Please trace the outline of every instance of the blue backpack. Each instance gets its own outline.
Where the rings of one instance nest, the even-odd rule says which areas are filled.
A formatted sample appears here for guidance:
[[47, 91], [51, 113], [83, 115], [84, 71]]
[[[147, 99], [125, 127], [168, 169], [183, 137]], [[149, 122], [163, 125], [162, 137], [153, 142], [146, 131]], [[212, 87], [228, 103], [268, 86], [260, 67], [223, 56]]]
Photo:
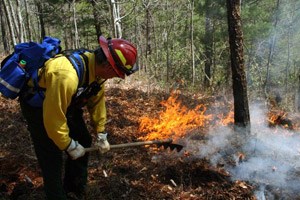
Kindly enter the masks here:
[[[52, 58], [58, 54], [61, 53], [60, 40], [56, 38], [50, 37], [45, 37], [42, 43], [29, 42], [25, 43], [21, 43], [16, 45], [12, 54], [7, 57], [1, 62], [0, 77], [0, 93], [5, 97], [10, 99], [14, 99], [19, 96], [23, 92], [26, 87], [27, 83], [30, 78], [33, 80], [34, 86], [34, 90], [37, 91], [34, 96], [30, 97], [27, 102], [31, 105], [37, 107], [41, 107], [44, 97], [44, 92], [39, 89], [38, 84], [38, 69], [44, 66], [44, 64], [48, 59]], [[84, 69], [84, 61], [79, 57], [88, 50], [75, 50], [65, 56], [70, 60], [76, 71], [79, 78], [79, 82], [81, 83], [83, 79]]]
[[14, 47], [14, 52], [3, 60], [1, 63], [0, 80], [0, 92], [6, 97], [11, 99], [15, 99], [20, 93], [24, 85], [29, 79], [37, 74], [37, 70], [44, 65], [45, 61], [59, 53], [61, 49], [60, 46], [60, 40], [55, 38], [45, 37], [41, 44], [33, 42], [22, 43], [18, 44]]

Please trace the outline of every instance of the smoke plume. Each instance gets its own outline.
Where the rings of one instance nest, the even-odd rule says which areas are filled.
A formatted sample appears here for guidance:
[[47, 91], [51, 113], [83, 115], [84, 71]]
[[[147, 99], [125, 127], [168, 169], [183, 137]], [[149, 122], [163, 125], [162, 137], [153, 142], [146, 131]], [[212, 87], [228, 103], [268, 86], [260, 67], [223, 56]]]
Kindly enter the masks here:
[[[266, 118], [265, 109], [261, 106], [253, 105], [251, 108], [251, 135], [247, 138], [227, 127], [223, 127], [213, 128], [210, 132], [208, 139], [205, 143], [198, 146], [198, 156], [202, 158], [209, 158], [213, 166], [221, 162], [225, 164], [225, 168], [231, 175], [233, 180], [242, 180], [258, 186], [256, 193], [257, 199], [264, 199], [268, 197], [267, 199], [273, 199], [273, 195], [270, 189], [267, 192], [266, 188], [273, 188], [272, 190], [296, 193], [300, 193], [300, 137], [295, 133], [279, 128], [273, 129], [267, 126], [267, 123], [262, 120]], [[236, 165], [228, 164], [223, 160], [230, 157], [236, 161]], [[243, 160], [238, 157], [238, 153], [242, 153], [245, 157]], [[238, 145], [242, 143], [242, 147]]]

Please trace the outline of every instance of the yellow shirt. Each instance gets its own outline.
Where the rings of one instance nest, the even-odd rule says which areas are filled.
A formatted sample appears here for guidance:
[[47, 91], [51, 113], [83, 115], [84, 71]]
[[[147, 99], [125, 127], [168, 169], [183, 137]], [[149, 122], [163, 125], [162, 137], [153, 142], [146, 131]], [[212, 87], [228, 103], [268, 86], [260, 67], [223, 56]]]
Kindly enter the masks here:
[[[39, 86], [46, 89], [44, 102], [43, 103], [43, 115], [44, 125], [48, 135], [61, 150], [65, 150], [71, 142], [71, 138], [69, 136], [69, 129], [66, 116], [68, 106], [70, 105], [73, 95], [76, 94], [79, 82], [78, 76], [73, 66], [66, 57], [63, 56], [54, 58], [47, 61], [44, 68], [39, 71], [40, 77]], [[102, 84], [102, 88], [97, 95], [92, 97], [88, 100], [87, 107], [94, 125], [97, 132], [101, 132], [105, 130], [106, 115], [106, 111], [104, 93], [104, 84]], [[89, 83], [95, 81], [95, 57], [94, 53], [89, 53], [88, 51], [87, 55], [89, 62]]]

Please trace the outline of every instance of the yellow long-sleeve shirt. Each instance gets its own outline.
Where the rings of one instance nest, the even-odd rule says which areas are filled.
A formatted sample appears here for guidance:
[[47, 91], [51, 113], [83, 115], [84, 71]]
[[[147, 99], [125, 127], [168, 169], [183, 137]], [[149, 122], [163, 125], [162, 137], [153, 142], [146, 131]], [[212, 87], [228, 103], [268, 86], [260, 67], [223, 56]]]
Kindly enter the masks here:
[[[73, 66], [66, 57], [62, 56], [47, 61], [44, 68], [42, 68], [39, 72], [40, 77], [39, 86], [46, 89], [44, 102], [43, 103], [43, 117], [44, 125], [48, 135], [61, 150], [65, 150], [71, 142], [71, 138], [69, 136], [69, 129], [67, 123], [66, 113], [74, 94], [76, 94], [78, 88], [79, 80], [77, 73]], [[104, 84], [102, 88], [96, 96], [94, 96], [88, 100], [87, 107], [97, 132], [101, 132], [105, 130], [106, 115], [106, 111], [104, 93]], [[89, 83], [95, 81], [95, 57], [94, 53], [88, 53], [90, 52], [84, 54], [88, 57], [89, 63]]]

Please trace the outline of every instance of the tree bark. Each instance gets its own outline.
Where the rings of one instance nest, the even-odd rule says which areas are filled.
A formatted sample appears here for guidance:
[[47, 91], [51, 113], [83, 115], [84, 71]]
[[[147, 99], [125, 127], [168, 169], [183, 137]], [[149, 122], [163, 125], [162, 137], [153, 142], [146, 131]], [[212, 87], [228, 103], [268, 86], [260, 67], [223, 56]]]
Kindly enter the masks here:
[[96, 0], [91, 0], [90, 2], [93, 8], [94, 25], [95, 26], [97, 41], [101, 35], [102, 35], [101, 26], [99, 18], [100, 18], [98, 12], [96, 8], [97, 4], [96, 6]]
[[39, 15], [38, 13], [40, 25], [40, 38], [41, 36], [40, 40], [42, 41], [46, 34], [44, 20], [43, 7], [43, 3], [38, 1], [36, 1], [36, 3], [38, 11]]
[[146, 10], [146, 37], [145, 35], [146, 39], [146, 57], [147, 59], [149, 54], [150, 55], [152, 51], [151, 44], [151, 39], [150, 34], [151, 30], [150, 23], [150, 6], [149, 1], [146, 5], [145, 3], [144, 6]]
[[19, 29], [21, 28], [19, 28], [17, 19], [15, 15], [14, 8], [13, 10], [12, 2], [9, 0], [5, 1], [7, 2], [7, 7], [8, 5], [9, 12], [11, 16], [11, 22], [14, 28], [15, 33], [14, 31], [14, 33], [16, 37], [19, 40], [15, 42], [18, 42], [16, 43], [20, 42]]
[[280, 0], [277, 0], [276, 8], [275, 13], [275, 18], [273, 30], [274, 32], [269, 45], [269, 52], [267, 64], [267, 73], [265, 83], [265, 93], [268, 98], [270, 90], [271, 76], [270, 71], [270, 67], [272, 64], [273, 59], [273, 55], [277, 38], [277, 24], [279, 20], [279, 12]]
[[119, 3], [115, 0], [110, 0], [111, 17], [112, 19], [114, 33], [114, 37], [117, 38], [121, 38], [122, 36], [121, 19], [120, 14]]
[[17, 18], [18, 32], [19, 42], [22, 42], [20, 43], [24, 42], [24, 38], [25, 32], [24, 34], [25, 30], [23, 20], [21, 13], [21, 9], [20, 7], [21, 5], [20, 0], [18, 0], [16, 1], [17, 13]]
[[32, 36], [32, 32], [31, 28], [32, 28], [30, 19], [29, 18], [28, 5], [26, 0], [24, 1], [25, 9], [25, 19], [26, 25], [25, 23], [25, 28], [27, 31], [27, 35], [29, 40], [31, 41], [33, 40]]
[[248, 101], [247, 92], [247, 86], [245, 72], [244, 62], [243, 41], [243, 35], [241, 27], [240, 4], [240, 0], [227, 0], [228, 27], [229, 37], [230, 51], [230, 55], [232, 74], [233, 87], [234, 107], [234, 120], [235, 125], [239, 127], [249, 127], [250, 123], [250, 118]]
[[204, 88], [208, 88], [210, 86], [211, 78], [211, 72], [213, 57], [213, 20], [211, 12], [212, 12], [212, 3], [210, 0], [206, 0], [205, 5], [205, 30], [204, 41], [204, 45], [205, 53], [204, 51], [205, 59], [205, 68], [204, 73], [205, 71], [204, 84]]
[[77, 21], [76, 6], [76, 2], [77, 1], [73, 0], [72, 4], [73, 16], [74, 29], [75, 45], [75, 49], [79, 48], [80, 44], [79, 43], [79, 38], [78, 34]]
[[[10, 50], [10, 45], [8, 43], [9, 40], [8, 39], [5, 23], [5, 19], [4, 15], [0, 15], [1, 31], [2, 40], [4, 52], [5, 54], [9, 54]], [[5, 13], [4, 8], [4, 6], [3, 1], [0, 1], [0, 11], [1, 13]]]
[[195, 68], [195, 58], [194, 41], [194, 17], [193, 19], [194, 13], [194, 0], [191, 0], [190, 5], [191, 12], [190, 19], [190, 30], [191, 46], [191, 57], [192, 73], [192, 86], [196, 85], [195, 84], [196, 71]]
[[297, 94], [297, 110], [299, 113], [300, 109], [300, 71], [297, 73], [299, 73], [298, 78], [298, 90], [296, 96]]
[[16, 41], [14, 30], [13, 23], [10, 10], [8, 8], [7, 1], [3, 0], [2, 1], [2, 2], [4, 6], [3, 6], [4, 8], [7, 21], [7, 22], [9, 29], [11, 39], [12, 43], [13, 46], [17, 44]]
[[[170, 22], [166, 21], [166, 40], [165, 44], [166, 50], [166, 73], [167, 71], [166, 76], [166, 83], [169, 84], [170, 80], [169, 81], [171, 72], [170, 57], [170, 43], [169, 45], [170, 37], [170, 33], [168, 25], [168, 23]], [[168, 15], [169, 11], [169, 4], [168, 0], [166, 0], [165, 6], [165, 10], [167, 13], [168, 19], [170, 16]]]

